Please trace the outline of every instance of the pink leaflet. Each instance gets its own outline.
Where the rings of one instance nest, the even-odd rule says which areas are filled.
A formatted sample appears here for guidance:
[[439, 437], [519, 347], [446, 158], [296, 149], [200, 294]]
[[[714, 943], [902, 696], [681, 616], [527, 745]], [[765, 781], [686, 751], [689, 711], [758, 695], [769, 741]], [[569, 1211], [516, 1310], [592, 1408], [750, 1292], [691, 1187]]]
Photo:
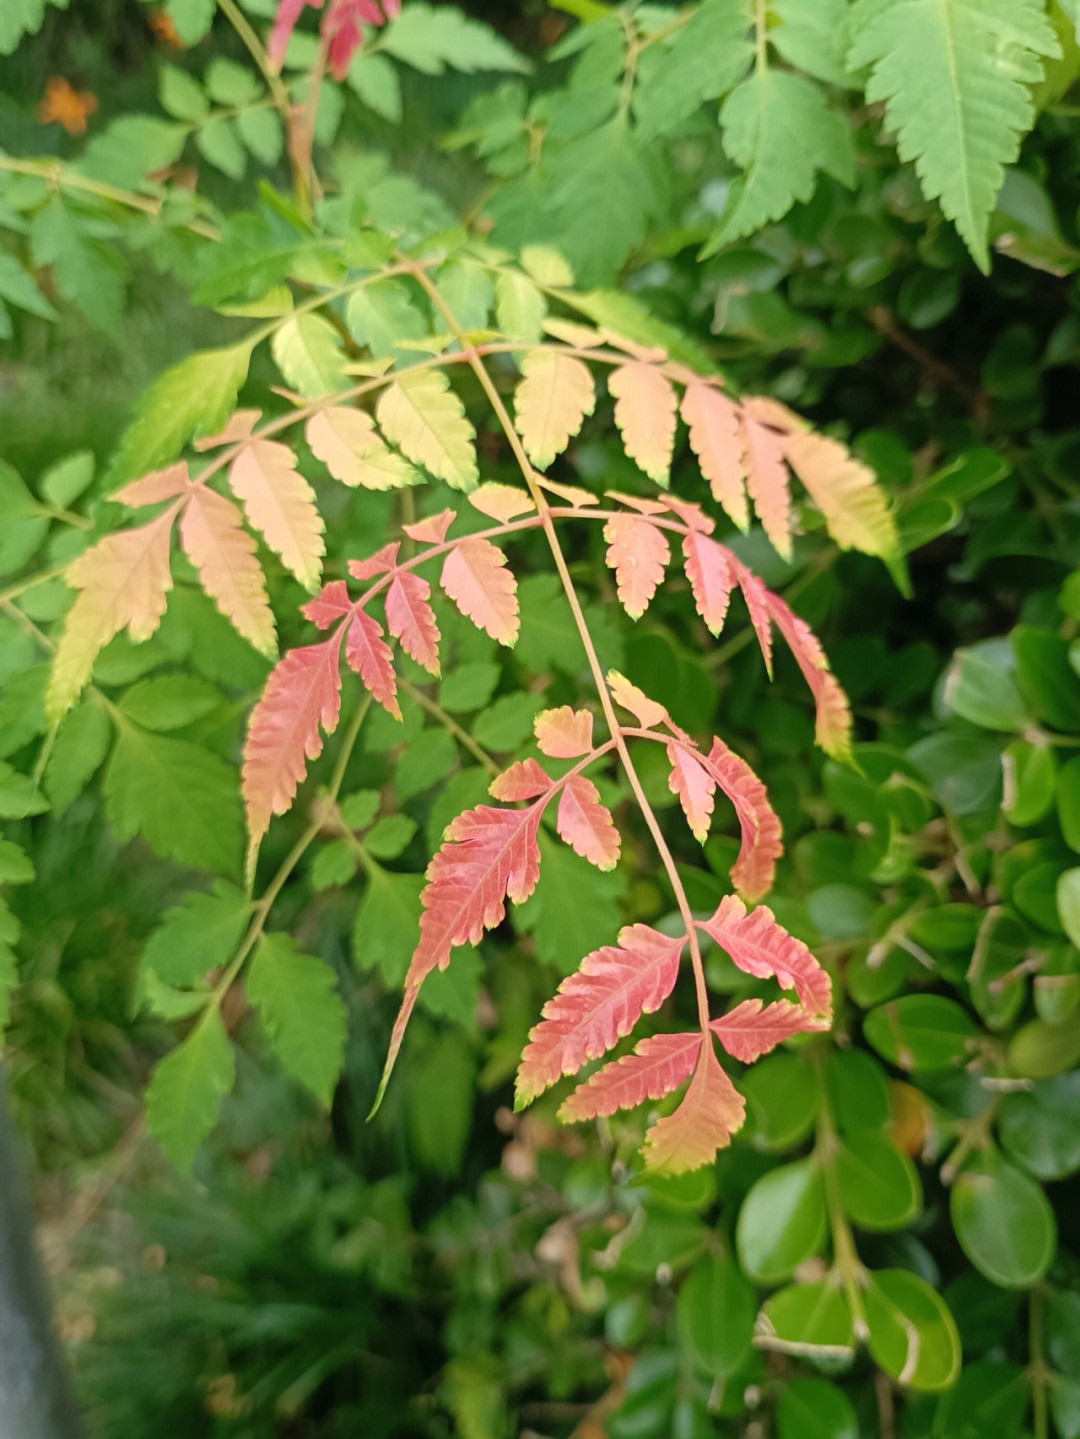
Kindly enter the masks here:
[[619, 599], [631, 618], [637, 619], [645, 612], [663, 575], [671, 553], [665, 533], [646, 519], [631, 515], [618, 514], [608, 519], [604, 527], [604, 535], [608, 543], [605, 560], [615, 571]]
[[735, 578], [729, 560], [730, 552], [703, 534], [692, 531], [684, 536], [682, 547], [685, 561], [685, 572], [693, 593], [697, 609], [709, 631], [717, 637], [723, 626]]
[[749, 520], [738, 420], [739, 412], [734, 403], [714, 386], [696, 378], [689, 381], [681, 405], [681, 414], [688, 426], [690, 443], [699, 460], [702, 474], [709, 483], [713, 496], [737, 526], [744, 531], [748, 528]]
[[318, 594], [300, 607], [300, 612], [320, 630], [325, 630], [348, 614], [353, 606], [345, 581], [337, 580], [326, 584]]
[[531, 758], [513, 764], [494, 779], [489, 787], [489, 793], [501, 802], [509, 803], [531, 799], [548, 792], [554, 782], [537, 761]]
[[729, 551], [728, 556], [730, 567], [739, 585], [762, 652], [768, 674], [772, 678], [772, 637], [769, 607], [769, 592], [761, 581]]
[[405, 652], [430, 673], [436, 676], [440, 674], [438, 651], [440, 634], [434, 613], [429, 602], [430, 584], [413, 571], [401, 569], [395, 574], [386, 596], [385, 607], [387, 622], [390, 633], [399, 639]]
[[402, 525], [403, 532], [418, 543], [441, 545], [449, 528], [457, 516], [453, 510], [447, 509], [416, 523]]
[[772, 428], [760, 423], [744, 405], [739, 428], [740, 440], [743, 448], [747, 488], [766, 534], [779, 554], [788, 560], [791, 556], [791, 535], [790, 492], [787, 467], [784, 459], [782, 438]]
[[348, 568], [351, 575], [360, 582], [365, 582], [380, 574], [388, 573], [395, 568], [400, 547], [400, 542], [390, 542], [365, 560], [349, 560]]
[[706, 1037], [702, 1044], [695, 1072], [682, 1102], [671, 1115], [660, 1119], [649, 1131], [642, 1151], [646, 1170], [675, 1174], [696, 1168], [713, 1160], [718, 1149], [727, 1145], [745, 1118], [745, 1104], [719, 1063], [711, 1039]]
[[604, 871], [614, 868], [619, 856], [619, 836], [609, 811], [600, 801], [595, 785], [584, 776], [574, 775], [565, 780], [557, 811], [557, 829], [560, 836], [577, 854]]
[[681, 745], [671, 741], [666, 746], [667, 755], [672, 768], [669, 777], [669, 789], [678, 797], [692, 832], [703, 845], [707, 837], [714, 804], [714, 793], [717, 782], [715, 775], [709, 772], [696, 757]]
[[743, 1063], [750, 1063], [797, 1033], [818, 1032], [828, 1027], [828, 1021], [810, 1014], [801, 1005], [785, 1000], [778, 1000], [764, 1007], [760, 999], [754, 998], [742, 1002], [721, 1018], [710, 1022], [710, 1027], [727, 1052]]
[[712, 749], [703, 763], [721, 789], [734, 805], [741, 829], [742, 842], [738, 858], [731, 871], [732, 882], [750, 898], [758, 898], [772, 886], [776, 861], [783, 852], [780, 822], [769, 802], [765, 786], [746, 762], [723, 744], [718, 738], [714, 738]]
[[500, 643], [513, 646], [519, 630], [519, 615], [515, 579], [501, 550], [487, 540], [472, 537], [458, 541], [446, 556], [440, 578], [443, 589], [465, 617]]
[[852, 716], [846, 695], [831, 672], [827, 659], [816, 637], [805, 622], [792, 611], [782, 599], [766, 590], [766, 602], [769, 612], [792, 652], [814, 696], [816, 704], [816, 742], [828, 753], [837, 757], [849, 755], [851, 748]]
[[546, 755], [553, 758], [575, 758], [591, 752], [593, 745], [593, 715], [586, 710], [575, 710], [567, 705], [552, 709], [543, 711], [534, 718], [534, 732], [538, 748]]
[[648, 1099], [658, 1099], [674, 1090], [691, 1075], [702, 1046], [702, 1033], [661, 1034], [640, 1040], [632, 1053], [599, 1069], [564, 1101], [558, 1113], [561, 1120], [575, 1122], [612, 1114], [619, 1110], [632, 1108]]
[[345, 646], [346, 659], [351, 668], [359, 674], [362, 682], [374, 699], [396, 719], [402, 719], [396, 695], [396, 682], [390, 649], [382, 638], [382, 629], [376, 620], [357, 607], [347, 631]]
[[813, 1016], [827, 1016], [831, 1010], [831, 981], [806, 946], [783, 929], [766, 906], [758, 906], [748, 912], [745, 905], [735, 896], [725, 896], [712, 917], [699, 926], [725, 950], [739, 968], [759, 978], [775, 977], [783, 989], [795, 989], [802, 1003]]

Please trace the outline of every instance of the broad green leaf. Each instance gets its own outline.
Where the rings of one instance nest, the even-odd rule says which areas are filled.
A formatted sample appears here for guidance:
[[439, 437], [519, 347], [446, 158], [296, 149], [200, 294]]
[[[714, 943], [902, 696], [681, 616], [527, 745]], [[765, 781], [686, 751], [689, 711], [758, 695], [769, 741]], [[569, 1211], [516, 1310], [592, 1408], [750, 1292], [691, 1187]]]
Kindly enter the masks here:
[[[1007, 746], [1002, 757], [1004, 779], [1002, 809], [1009, 822], [1017, 827], [1038, 823], [1053, 807], [1057, 785], [1058, 767], [1053, 749], [1045, 744], [1039, 745], [1018, 739]], [[1075, 812], [1076, 834], [1080, 837], [1080, 806]]]
[[161, 66], [158, 76], [158, 95], [161, 106], [169, 115], [181, 120], [195, 122], [202, 121], [210, 112], [210, 103], [202, 86], [190, 73], [169, 62]]
[[319, 314], [301, 313], [288, 317], [276, 331], [271, 341], [271, 349], [274, 359], [286, 382], [305, 397], [322, 395], [345, 387], [348, 382], [342, 371], [345, 360], [340, 337], [333, 325]]
[[993, 1283], [1009, 1288], [1029, 1287], [1045, 1275], [1056, 1253], [1057, 1233], [1054, 1213], [1041, 1186], [1003, 1159], [996, 1150], [988, 1149], [972, 1157], [953, 1184], [950, 1197], [950, 1213], [958, 1241], [971, 1263]]
[[168, 121], [156, 116], [137, 114], [121, 114], [109, 122], [107, 126], [92, 137], [78, 163], [79, 171], [91, 178], [122, 188], [139, 189], [150, 175], [175, 163], [182, 154], [189, 132], [187, 124]]
[[875, 1130], [851, 1130], [839, 1144], [835, 1157], [837, 1184], [842, 1205], [851, 1220], [859, 1227], [869, 1230], [899, 1229], [907, 1224], [921, 1211], [922, 1191], [918, 1173], [908, 1156], [902, 1153], [881, 1133]]
[[421, 743], [410, 744], [397, 762], [395, 773], [395, 785], [398, 799], [404, 801], [424, 792], [450, 772], [457, 756], [457, 744], [452, 735], [443, 728], [432, 728], [425, 733]]
[[419, 1006], [429, 1014], [442, 1018], [470, 1033], [475, 1031], [477, 1002], [483, 966], [478, 950], [471, 946], [463, 946], [455, 949], [451, 961], [445, 970], [436, 970], [427, 976], [419, 995]]
[[235, 404], [238, 393], [247, 376], [252, 344], [243, 343], [231, 347], [197, 352], [187, 357], [155, 380], [139, 402], [133, 418], [124, 433], [108, 474], [111, 487], [173, 461], [193, 435], [211, 434], [221, 427]]
[[354, 876], [359, 866], [359, 858], [352, 846], [344, 840], [333, 840], [320, 847], [311, 863], [310, 878], [312, 886], [317, 890], [347, 884]]
[[362, 102], [378, 115], [394, 124], [398, 124], [402, 119], [403, 109], [400, 78], [396, 67], [384, 56], [365, 48], [359, 52], [350, 68], [347, 81]]
[[0, 757], [14, 753], [36, 736], [44, 733], [49, 726], [45, 714], [44, 701], [50, 668], [50, 664], [42, 663], [20, 671], [11, 676], [4, 676], [0, 688]]
[[1071, 849], [1080, 853], [1080, 756], [1074, 756], [1063, 765], [1058, 773], [1056, 787], [1056, 800], [1058, 816], [1064, 838]]
[[470, 712], [484, 708], [488, 703], [499, 680], [501, 670], [498, 664], [482, 661], [477, 661], [456, 666], [443, 680], [439, 688], [438, 701], [441, 707], [451, 713]]
[[864, 1024], [864, 1037], [886, 1060], [908, 1070], [933, 1071], [961, 1063], [969, 1055], [969, 1044], [978, 1031], [970, 1015], [957, 1002], [943, 996], [911, 994], [881, 1005], [867, 1015]]
[[18, 845], [9, 840], [0, 839], [0, 885], [32, 883], [35, 877], [35, 868], [32, 861]]
[[187, 988], [199, 981], [211, 970], [231, 961], [249, 923], [251, 906], [242, 891], [222, 880], [215, 880], [210, 892], [191, 891], [176, 905], [167, 910], [160, 925], [151, 936], [143, 950], [140, 963], [143, 970], [149, 970], [161, 981], [176, 988]]
[[280, 161], [284, 146], [284, 136], [280, 117], [274, 109], [260, 107], [249, 107], [241, 111], [236, 118], [237, 130], [242, 141], [252, 155], [265, 166], [274, 166]]
[[736, 1225], [735, 1240], [741, 1266], [748, 1276], [763, 1284], [771, 1284], [791, 1276], [799, 1265], [819, 1251], [826, 1237], [827, 1225], [824, 1187], [820, 1171], [812, 1158], [773, 1168], [754, 1183], [743, 1202]]
[[470, 74], [489, 70], [528, 73], [531, 69], [530, 63], [487, 25], [467, 17], [453, 5], [434, 5], [415, 0], [402, 10], [380, 35], [379, 44], [382, 50], [416, 69], [428, 74], [440, 74], [447, 68]]
[[496, 754], [508, 753], [517, 749], [526, 742], [531, 734], [535, 717], [546, 705], [545, 697], [518, 691], [498, 698], [472, 721], [473, 736], [482, 746]]
[[945, 216], [953, 221], [980, 268], [989, 272], [987, 223], [1007, 165], [1016, 160], [1021, 140], [1035, 119], [1030, 87], [1042, 78], [1042, 56], [1059, 56], [1060, 48], [1040, 0], [857, 0], [851, 26], [850, 67], [872, 66], [865, 97], [872, 103], [886, 101], [886, 125], [896, 133], [900, 159], [914, 162], [926, 197], [940, 200]]
[[818, 1111], [820, 1092], [817, 1071], [804, 1057], [782, 1050], [767, 1057], [749, 1069], [738, 1085], [747, 1103], [748, 1134], [754, 1147], [769, 1152], [788, 1150], [808, 1134], [812, 1127]]
[[1072, 943], [1080, 948], [1080, 866], [1060, 872], [1056, 886], [1057, 911], [1065, 931]]
[[107, 816], [118, 839], [125, 843], [139, 833], [158, 854], [176, 859], [179, 863], [228, 875], [239, 873], [241, 850], [241, 818], [236, 770], [219, 756], [188, 741], [141, 731], [124, 725], [105, 773], [104, 788]]
[[56, 506], [66, 508], [88, 488], [94, 478], [95, 468], [95, 456], [91, 450], [76, 450], [48, 468], [40, 480], [40, 491], [44, 499]]
[[1080, 729], [1080, 678], [1072, 664], [1069, 645], [1053, 631], [1019, 624], [1012, 632], [1011, 637], [1016, 658], [1018, 683], [1040, 719], [1056, 729], [1074, 732]]
[[119, 707], [128, 718], [144, 728], [156, 731], [165, 731], [183, 727], [211, 713], [222, 701], [222, 695], [216, 687], [196, 675], [177, 674], [153, 675], [136, 682], [118, 700]]
[[287, 1071], [328, 1105], [341, 1070], [346, 1033], [346, 1007], [337, 991], [334, 970], [322, 960], [300, 952], [286, 933], [264, 933], [245, 972], [246, 995], [255, 1007], [274, 1051]]
[[546, 298], [529, 277], [511, 270], [500, 270], [496, 276], [495, 291], [496, 322], [498, 329], [509, 337], [530, 344], [538, 344], [542, 334], [542, 326], [547, 310]]
[[956, 1383], [939, 1401], [934, 1422], [934, 1431], [945, 1439], [962, 1436], [972, 1439], [1020, 1439], [1025, 1431], [1024, 1423], [1029, 1401], [1028, 1377], [1019, 1365], [1001, 1360], [978, 1360], [966, 1364]]
[[383, 816], [363, 837], [364, 848], [374, 857], [379, 860], [394, 859], [402, 852], [411, 840], [416, 831], [416, 822], [406, 815], [397, 813]]
[[1060, 1179], [1080, 1169], [1080, 1071], [1060, 1075], [1038, 1082], [1029, 1090], [1006, 1095], [998, 1117], [998, 1138], [1010, 1157], [1035, 1177], [1043, 1181]]
[[1041, 1019], [1031, 1020], [1017, 1031], [1009, 1045], [1008, 1060], [1011, 1070], [1020, 1076], [1036, 1079], [1048, 1078], [1062, 1073], [1080, 1063], [1080, 1014], [1075, 1014], [1061, 1023], [1049, 1023]]
[[353, 291], [345, 301], [345, 320], [351, 336], [360, 345], [366, 346], [374, 357], [393, 355], [399, 360], [415, 358], [415, 353], [401, 347], [401, 342], [422, 337], [430, 333], [431, 324], [406, 282], [398, 277], [375, 281]]
[[683, 1283], [676, 1303], [676, 1326], [681, 1341], [699, 1368], [718, 1380], [740, 1369], [750, 1352], [756, 1308], [756, 1295], [730, 1254], [702, 1256]]
[[902, 1386], [918, 1391], [936, 1391], [948, 1388], [955, 1380], [961, 1364], [961, 1346], [955, 1323], [945, 1303], [927, 1282], [905, 1269], [881, 1270], [872, 1275], [863, 1294], [864, 1309], [870, 1332], [868, 1342], [871, 1354], [881, 1367]]
[[850, 1356], [855, 1349], [852, 1316], [839, 1285], [830, 1280], [788, 1286], [771, 1296], [763, 1307], [758, 1326], [759, 1339], [763, 1347], [813, 1357], [815, 1350], [821, 1351], [821, 1358]]
[[[537, 958], [556, 967], [561, 974], [568, 975], [575, 971], [584, 955], [610, 941], [620, 926], [621, 900], [626, 888], [626, 879], [620, 870], [601, 871], [541, 831], [539, 838], [541, 856], [540, 881], [536, 890], [525, 905], [511, 907], [510, 916], [515, 928], [533, 935]], [[566, 903], [566, 895], [575, 896], [574, 904]]]
[[1001, 731], [1019, 732], [1031, 724], [1030, 716], [1007, 666], [1011, 657], [1009, 653], [1002, 654], [1000, 642], [991, 641], [987, 644], [957, 651], [946, 675], [943, 696], [945, 704], [963, 719], [984, 728]]
[[371, 871], [354, 922], [352, 948], [354, 961], [361, 970], [379, 969], [388, 988], [396, 988], [402, 984], [419, 937], [419, 925], [421, 913], [420, 894], [426, 879], [422, 874], [394, 873], [375, 866]]
[[66, 714], [58, 727], [43, 775], [43, 785], [55, 811], [60, 814], [80, 795], [107, 755], [113, 726], [105, 710], [92, 702], [84, 702]]
[[848, 25], [848, 8], [846, 0], [769, 0], [769, 15], [772, 23], [767, 33], [769, 41], [793, 68], [805, 71], [816, 78], [841, 87], [848, 85], [845, 49]]
[[480, 330], [487, 326], [494, 301], [494, 286], [488, 270], [473, 260], [451, 259], [438, 270], [434, 278], [443, 300], [461, 329], [467, 332]]
[[730, 242], [784, 216], [796, 201], [808, 201], [814, 193], [819, 172], [825, 171], [849, 186], [854, 183], [854, 155], [850, 126], [838, 112], [829, 109], [823, 94], [807, 77], [783, 70], [756, 69], [727, 96], [720, 113], [724, 149], [745, 175], [734, 187], [732, 198], [702, 254], [709, 255]]
[[834, 1048], [828, 1053], [825, 1077], [828, 1098], [837, 1127], [843, 1132], [882, 1128], [888, 1121], [890, 1110], [888, 1082], [882, 1067], [874, 1058], [861, 1050]]
[[859, 1427], [855, 1410], [846, 1393], [836, 1385], [823, 1378], [811, 1377], [786, 1381], [781, 1390], [776, 1409], [777, 1439], [859, 1439]]
[[176, 1167], [182, 1170], [190, 1169], [198, 1149], [218, 1118], [224, 1096], [232, 1087], [235, 1071], [235, 1055], [217, 1007], [211, 1006], [186, 1038], [156, 1067], [146, 1093], [147, 1121], [149, 1129]]
[[193, 45], [203, 38], [211, 26], [216, 8], [216, 0], [167, 0], [165, 8], [175, 25], [181, 40], [188, 46]]
[[255, 68], [218, 55], [211, 59], [206, 69], [204, 79], [207, 93], [213, 101], [222, 106], [239, 107], [259, 98], [262, 92], [262, 85]]

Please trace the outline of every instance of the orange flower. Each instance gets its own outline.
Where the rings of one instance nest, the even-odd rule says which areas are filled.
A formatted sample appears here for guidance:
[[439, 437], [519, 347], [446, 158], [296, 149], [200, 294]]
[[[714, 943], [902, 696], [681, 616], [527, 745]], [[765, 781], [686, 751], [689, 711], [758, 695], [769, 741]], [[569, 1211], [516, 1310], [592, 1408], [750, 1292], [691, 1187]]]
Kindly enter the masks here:
[[84, 134], [87, 128], [87, 118], [96, 111], [98, 102], [93, 93], [76, 91], [65, 78], [53, 76], [47, 81], [45, 96], [36, 109], [36, 119], [43, 124], [58, 121], [70, 135]]
[[163, 10], [152, 10], [147, 17], [147, 24], [156, 40], [174, 49], [182, 49], [186, 48], [171, 16]]

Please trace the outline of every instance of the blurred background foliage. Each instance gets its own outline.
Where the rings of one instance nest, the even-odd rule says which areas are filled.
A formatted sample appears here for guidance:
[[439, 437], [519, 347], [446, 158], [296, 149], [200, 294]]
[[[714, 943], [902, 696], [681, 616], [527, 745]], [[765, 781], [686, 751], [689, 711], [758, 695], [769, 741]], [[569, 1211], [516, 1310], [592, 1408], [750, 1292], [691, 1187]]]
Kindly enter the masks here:
[[[1080, 1435], [1080, 1189], [1080, 435], [1073, 389], [1080, 352], [1076, 45], [1066, 5], [1047, 12], [1063, 45], [1032, 94], [1037, 118], [995, 200], [984, 274], [883, 132], [882, 113], [824, 61], [820, 34], [783, 58], [817, 77], [851, 131], [854, 185], [826, 173], [776, 221], [718, 241], [734, 183], [709, 78], [643, 74], [629, 139], [610, 128], [627, 81], [626, 25], [658, 30], [676, 7], [528, 3], [461, 7], [522, 59], [475, 66], [479, 32], [434, 58], [412, 31], [397, 53], [380, 33], [320, 111], [319, 168], [338, 213], [424, 234], [463, 220], [508, 249], [541, 242], [563, 250], [609, 324], [674, 335], [743, 388], [774, 394], [872, 463], [894, 500], [912, 579], [904, 599], [880, 565], [805, 532], [788, 566], [755, 531], [730, 541], [816, 628], [857, 713], [855, 766], [821, 760], [793, 665], [769, 685], [742, 629], [709, 641], [682, 594], [663, 593], [638, 625], [611, 618], [598, 551], [583, 540], [572, 561], [591, 600], [601, 658], [664, 698], [681, 725], [718, 730], [756, 765], [784, 822], [787, 852], [770, 906], [830, 967], [838, 1001], [831, 1035], [778, 1052], [739, 1077], [750, 1119], [713, 1170], [645, 1184], [636, 1165], [637, 1120], [562, 1130], [546, 1100], [515, 1117], [510, 1079], [528, 1029], [562, 974], [624, 922], [662, 923], [672, 904], [642, 842], [610, 876], [552, 850], [546, 888], [428, 990], [379, 1120], [365, 1125], [409, 951], [424, 860], [447, 818], [483, 793], [483, 755], [507, 753], [527, 737], [540, 675], [547, 705], [581, 695], [575, 639], [550, 618], [554, 587], [538, 551], [522, 590], [523, 636], [511, 653], [445, 617], [453, 661], [438, 701], [474, 738], [468, 751], [416, 703], [405, 707], [405, 736], [372, 719], [348, 778], [350, 810], [367, 847], [367, 884], [346, 846], [320, 845], [280, 895], [280, 923], [335, 969], [349, 1016], [344, 1075], [324, 1113], [272, 1061], [242, 998], [227, 1022], [241, 1049], [237, 1086], [190, 1179], [172, 1172], [142, 1126], [144, 1080], [171, 1032], [141, 1007], [140, 953], [191, 869], [119, 837], [98, 776], [108, 742], [86, 716], [43, 741], [44, 654], [35, 638], [67, 605], [57, 572], [104, 501], [107, 467], [139, 395], [169, 363], [232, 332], [211, 308], [224, 265], [253, 263], [283, 229], [284, 142], [230, 18], [209, 1], [70, 0], [0, 59], [0, 754], [1, 979], [12, 988], [4, 1042], [17, 1116], [36, 1161], [42, 1233], [81, 1398], [95, 1435], [650, 1436], [748, 1435], [989, 1439]], [[195, 602], [174, 605], [152, 646], [111, 646], [95, 676], [126, 697], [160, 664], [199, 676], [210, 699], [179, 731], [231, 761], [266, 666]], [[595, 419], [567, 458], [581, 483], [632, 490], [640, 483], [606, 422]], [[358, 495], [337, 515], [330, 556], [373, 549], [393, 515], [386, 497]], [[722, 896], [734, 847], [722, 835], [682, 853], [695, 909]], [[399, 824], [368, 830], [391, 769]], [[303, 817], [274, 827], [267, 848], [284, 856]], [[657, 807], [675, 804], [660, 770], [644, 777]], [[274, 6], [245, 2], [243, 12], [264, 33]], [[37, 167], [54, 158], [77, 167], [70, 183]], [[709, 981], [727, 991], [741, 978], [715, 963]]]

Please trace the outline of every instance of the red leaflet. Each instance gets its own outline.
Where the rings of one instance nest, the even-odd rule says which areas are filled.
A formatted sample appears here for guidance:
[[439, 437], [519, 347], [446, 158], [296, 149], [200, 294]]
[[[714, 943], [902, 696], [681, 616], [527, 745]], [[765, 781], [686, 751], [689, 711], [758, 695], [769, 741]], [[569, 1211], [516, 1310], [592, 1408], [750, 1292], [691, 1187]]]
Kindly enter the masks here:
[[651, 699], [617, 671], [611, 670], [606, 677], [612, 700], [621, 707], [630, 711], [636, 718], [641, 728], [650, 729], [668, 720], [667, 710], [656, 701]]
[[829, 669], [828, 661], [816, 637], [805, 622], [793, 613], [784, 601], [766, 590], [766, 601], [770, 615], [785, 638], [815, 698], [816, 706], [816, 741], [826, 752], [838, 757], [850, 754], [851, 745], [852, 717], [847, 697]]
[[365, 582], [380, 574], [388, 573], [395, 568], [400, 547], [400, 542], [389, 542], [365, 560], [349, 560], [348, 567], [350, 574], [360, 582]]
[[418, 543], [437, 545], [442, 543], [449, 528], [457, 516], [453, 510], [447, 509], [421, 521], [400, 526], [404, 533]]
[[519, 619], [515, 579], [501, 550], [488, 541], [472, 537], [457, 542], [447, 555], [440, 578], [443, 589], [463, 614], [497, 641], [512, 646], [518, 635]]
[[663, 575], [670, 553], [666, 537], [662, 531], [645, 519], [632, 515], [619, 514], [607, 520], [603, 533], [609, 545], [605, 559], [615, 572], [619, 598], [630, 617], [636, 620], [644, 613]]
[[709, 630], [714, 636], [718, 636], [724, 624], [735, 576], [729, 561], [730, 552], [703, 534], [692, 531], [684, 536], [682, 547], [685, 560], [685, 572], [693, 593], [697, 609]]
[[674, 1174], [693, 1169], [712, 1161], [718, 1149], [727, 1145], [745, 1117], [745, 1103], [718, 1062], [711, 1040], [707, 1036], [702, 1044], [696, 1069], [684, 1099], [670, 1116], [660, 1119], [649, 1131], [642, 1151], [646, 1170]]
[[387, 623], [390, 633], [399, 639], [405, 652], [414, 660], [436, 677], [440, 674], [438, 651], [440, 636], [434, 613], [428, 601], [430, 590], [428, 582], [411, 570], [399, 570], [394, 576], [386, 597], [385, 608]]
[[163, 470], [152, 472], [127, 484], [112, 495], [112, 499], [132, 507], [142, 507], [165, 501], [183, 493], [190, 484], [187, 462], [181, 461]]
[[266, 541], [303, 585], [310, 590], [318, 584], [324, 550], [322, 521], [316, 505], [314, 492], [296, 468], [296, 460], [289, 447], [279, 442], [253, 438], [242, 446], [229, 468], [229, 483], [234, 493], [241, 501], [250, 524], [263, 535]]
[[828, 1020], [810, 1014], [800, 1005], [784, 1000], [779, 1000], [763, 1008], [761, 999], [745, 1000], [723, 1017], [711, 1022], [710, 1027], [727, 1052], [742, 1062], [750, 1063], [796, 1033], [820, 1031], [828, 1027]]
[[362, 682], [374, 699], [396, 719], [402, 719], [396, 696], [396, 682], [390, 649], [382, 638], [382, 628], [375, 619], [358, 608], [347, 631], [345, 646], [346, 659], [351, 668], [359, 674]]
[[703, 476], [709, 483], [713, 496], [737, 526], [745, 532], [749, 523], [749, 513], [745, 489], [742, 447], [739, 435], [739, 414], [736, 405], [715, 387], [699, 380], [692, 380], [687, 386], [681, 405], [681, 414], [688, 426], [690, 445], [698, 457]]
[[714, 794], [717, 778], [704, 768], [697, 758], [679, 744], [670, 741], [665, 748], [672, 767], [669, 777], [669, 788], [679, 799], [692, 832], [701, 844], [707, 839], [714, 803]]
[[338, 580], [325, 584], [319, 594], [301, 606], [301, 613], [319, 629], [324, 630], [343, 618], [351, 611], [353, 604], [349, 596], [347, 587], [344, 581]]
[[586, 710], [575, 710], [568, 706], [561, 707], [543, 711], [534, 719], [534, 732], [539, 750], [549, 756], [555, 758], [575, 758], [590, 752], [593, 747], [593, 715]]
[[239, 509], [223, 496], [202, 486], [194, 486], [191, 491], [179, 524], [181, 545], [198, 572], [203, 588], [241, 635], [264, 654], [276, 653], [276, 635], [273, 615], [268, 602], [263, 573], [256, 557], [256, 541], [243, 527]]
[[518, 1071], [515, 1104], [519, 1109], [564, 1075], [576, 1072], [586, 1061], [598, 1057], [631, 1031], [642, 1013], [654, 1013], [674, 988], [685, 939], [670, 939], [642, 923], [621, 929], [618, 946], [606, 946], [585, 956], [578, 971], [562, 982], [556, 995], [544, 1005], [543, 1018], [532, 1030]]
[[616, 399], [614, 418], [622, 436], [627, 454], [658, 484], [667, 484], [676, 425], [677, 402], [673, 388], [660, 369], [651, 364], [635, 361], [618, 367], [608, 377], [608, 390]]
[[662, 1034], [644, 1039], [635, 1046], [634, 1052], [598, 1070], [566, 1099], [558, 1111], [560, 1119], [573, 1122], [609, 1115], [621, 1109], [631, 1108], [649, 1099], [658, 1099], [671, 1092], [687, 1079], [693, 1070], [702, 1045], [702, 1034], [696, 1033]]
[[790, 494], [787, 469], [784, 461], [782, 437], [754, 416], [751, 401], [744, 404], [739, 427], [739, 435], [744, 454], [747, 487], [766, 534], [779, 554], [789, 560], [791, 556]]
[[551, 787], [553, 782], [536, 760], [530, 758], [515, 763], [494, 779], [489, 787], [489, 791], [495, 799], [508, 803], [530, 799], [547, 792]]
[[446, 830], [447, 840], [433, 858], [427, 871], [428, 882], [421, 895], [420, 942], [415, 950], [406, 979], [406, 989], [419, 985], [434, 967], [446, 968], [452, 947], [478, 942], [484, 931], [500, 923], [504, 917], [506, 897], [518, 904], [529, 897], [538, 880], [540, 856], [536, 833], [546, 800], [540, 799], [524, 810], [505, 810], [483, 805], [459, 815]]
[[291, 804], [298, 785], [306, 774], [307, 760], [316, 758], [323, 749], [319, 726], [329, 735], [337, 725], [340, 706], [339, 639], [336, 635], [318, 644], [295, 649], [286, 654], [269, 676], [263, 692], [250, 717], [243, 762], [242, 789], [252, 843], [257, 843], [268, 827], [272, 814], [284, 813]]
[[595, 785], [584, 776], [576, 775], [568, 778], [565, 782], [557, 810], [557, 829], [559, 834], [574, 850], [577, 854], [602, 870], [613, 869], [619, 857], [619, 836], [609, 811], [600, 801]]
[[765, 786], [745, 761], [725, 746], [718, 738], [714, 738], [712, 749], [703, 764], [735, 807], [741, 830], [742, 842], [738, 858], [731, 871], [732, 883], [750, 898], [758, 898], [772, 886], [776, 861], [783, 851], [780, 821], [769, 803]]
[[828, 1016], [831, 1006], [831, 981], [804, 944], [782, 928], [766, 906], [759, 906], [749, 911], [736, 896], [725, 896], [712, 917], [700, 925], [729, 955], [739, 968], [759, 978], [775, 976], [782, 988], [795, 988], [801, 1002], [813, 1015]]
[[772, 635], [769, 611], [769, 601], [770, 593], [759, 579], [736, 559], [734, 555], [728, 552], [729, 563], [738, 583], [762, 652], [768, 674], [772, 678]]

